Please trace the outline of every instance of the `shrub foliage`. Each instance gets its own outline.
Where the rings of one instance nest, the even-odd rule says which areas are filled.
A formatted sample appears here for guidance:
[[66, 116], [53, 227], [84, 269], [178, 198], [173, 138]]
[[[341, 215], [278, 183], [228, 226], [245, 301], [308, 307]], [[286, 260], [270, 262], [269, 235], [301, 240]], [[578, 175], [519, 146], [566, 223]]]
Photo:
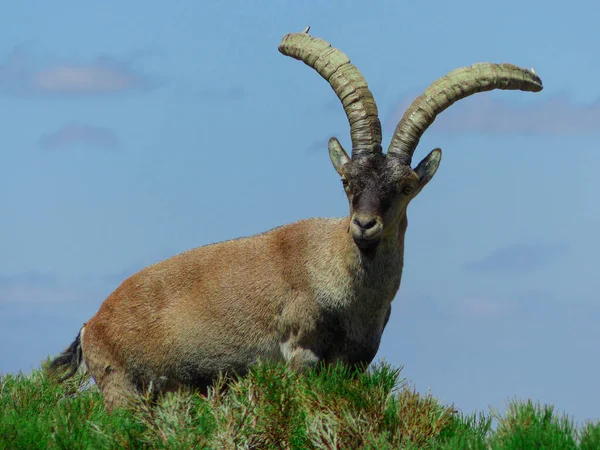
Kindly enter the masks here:
[[[44, 370], [37, 370], [29, 375], [0, 375], [0, 448], [13, 449], [336, 449], [536, 449], [600, 449], [600, 423], [589, 423], [577, 429], [568, 417], [556, 415], [552, 407], [528, 402], [511, 401], [504, 415], [480, 413], [468, 416], [461, 414], [452, 406], [445, 406], [430, 394], [421, 395], [409, 387], [400, 376], [400, 371], [385, 364], [376, 365], [365, 373], [353, 373], [342, 365], [299, 375], [283, 365], [259, 364], [246, 377], [218, 380], [207, 398], [194, 391], [183, 391], [156, 399], [144, 396], [133, 399], [131, 407], [107, 415], [98, 390], [83, 373], [59, 385], [44, 375]], [[492, 427], [495, 418], [498, 426]]]

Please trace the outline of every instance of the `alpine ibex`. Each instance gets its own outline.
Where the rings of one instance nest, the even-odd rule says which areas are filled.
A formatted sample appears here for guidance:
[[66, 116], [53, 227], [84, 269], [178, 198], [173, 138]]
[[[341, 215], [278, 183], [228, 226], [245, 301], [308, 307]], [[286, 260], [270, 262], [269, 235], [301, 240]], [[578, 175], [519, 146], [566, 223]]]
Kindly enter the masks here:
[[320, 363], [342, 362], [355, 367], [367, 367], [376, 355], [401, 279], [408, 204], [434, 176], [441, 159], [441, 149], [435, 149], [413, 169], [410, 162], [421, 136], [439, 114], [456, 101], [478, 92], [499, 89], [538, 92], [543, 84], [535, 72], [509, 64], [481, 63], [455, 70], [431, 84], [410, 106], [397, 126], [387, 154], [382, 154], [382, 138], [377, 106], [364, 78], [344, 53], [322, 40], [308, 35], [308, 27], [304, 32], [285, 35], [279, 47], [280, 53], [305, 62], [327, 80], [341, 101], [350, 125], [352, 154], [350, 158], [335, 137], [329, 140], [329, 155], [349, 200], [350, 217], [332, 219], [316, 218], [296, 222], [253, 236], [196, 248], [146, 268], [124, 281], [104, 302], [97, 313], [81, 329], [75, 341], [51, 363], [51, 371], [72, 376], [83, 360], [99, 387], [108, 410], [123, 404], [128, 396], [149, 385], [162, 392], [184, 385], [206, 389], [221, 372], [243, 373], [259, 359], [282, 360], [299, 370]]

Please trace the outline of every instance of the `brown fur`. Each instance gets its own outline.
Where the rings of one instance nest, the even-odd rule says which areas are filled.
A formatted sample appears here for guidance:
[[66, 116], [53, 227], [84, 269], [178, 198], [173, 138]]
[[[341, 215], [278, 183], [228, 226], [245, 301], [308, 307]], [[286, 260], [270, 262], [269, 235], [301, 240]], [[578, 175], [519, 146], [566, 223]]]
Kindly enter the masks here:
[[221, 372], [235, 371], [242, 374], [259, 358], [286, 360], [299, 368], [321, 361], [326, 362], [342, 361], [352, 364], [369, 364], [377, 351], [391, 302], [400, 284], [403, 255], [403, 239], [406, 222], [400, 223], [395, 237], [386, 241], [372, 258], [361, 254], [348, 232], [348, 219], [311, 219], [281, 227], [251, 238], [244, 238], [194, 249], [147, 268], [129, 278], [107, 298], [96, 315], [85, 324], [82, 335], [83, 356], [89, 371], [101, 389], [108, 409], [122, 405], [127, 395], [152, 384], [160, 388], [170, 385], [193, 385], [204, 388]]

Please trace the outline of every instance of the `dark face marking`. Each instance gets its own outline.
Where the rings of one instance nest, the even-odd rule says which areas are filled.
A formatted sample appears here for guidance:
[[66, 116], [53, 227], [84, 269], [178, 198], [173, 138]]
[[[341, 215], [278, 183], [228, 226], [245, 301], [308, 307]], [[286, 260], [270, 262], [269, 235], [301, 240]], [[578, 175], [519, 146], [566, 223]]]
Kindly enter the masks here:
[[395, 160], [379, 155], [359, 158], [349, 163], [345, 176], [348, 182], [348, 188], [347, 192], [353, 210], [372, 213], [378, 215], [384, 215], [400, 197], [402, 184], [415, 184], [417, 179], [413, 172], [408, 167], [395, 164]]
[[378, 154], [349, 160], [345, 165], [342, 177], [346, 193], [350, 204], [351, 222], [351, 230], [356, 243], [360, 248], [367, 249], [376, 248], [381, 238], [387, 235], [398, 223], [405, 211], [413, 193], [417, 188], [419, 178], [409, 167], [401, 164], [394, 158]]

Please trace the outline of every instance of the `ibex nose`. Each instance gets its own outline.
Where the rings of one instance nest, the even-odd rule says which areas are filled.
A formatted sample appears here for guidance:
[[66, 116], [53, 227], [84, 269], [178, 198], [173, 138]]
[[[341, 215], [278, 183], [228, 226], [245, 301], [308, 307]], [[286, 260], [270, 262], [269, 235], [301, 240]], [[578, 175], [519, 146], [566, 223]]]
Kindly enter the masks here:
[[366, 231], [374, 227], [377, 223], [377, 221], [375, 217], [369, 217], [355, 216], [353, 219], [354, 224], [355, 224], [362, 229]]
[[353, 215], [350, 228], [354, 240], [359, 247], [364, 248], [373, 248], [377, 246], [383, 229], [383, 225], [380, 218], [372, 214], [367, 214], [357, 213]]

